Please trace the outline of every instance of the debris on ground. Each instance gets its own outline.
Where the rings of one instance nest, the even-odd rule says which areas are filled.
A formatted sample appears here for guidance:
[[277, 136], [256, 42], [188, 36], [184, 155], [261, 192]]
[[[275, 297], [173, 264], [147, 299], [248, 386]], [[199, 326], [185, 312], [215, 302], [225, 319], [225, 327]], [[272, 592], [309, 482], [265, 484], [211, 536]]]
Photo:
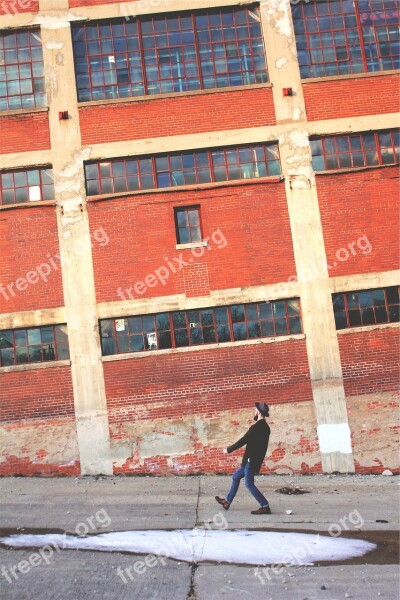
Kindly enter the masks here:
[[296, 488], [285, 487], [274, 490], [278, 493], [286, 495], [300, 495], [310, 493], [310, 491], [304, 490], [300, 488]]

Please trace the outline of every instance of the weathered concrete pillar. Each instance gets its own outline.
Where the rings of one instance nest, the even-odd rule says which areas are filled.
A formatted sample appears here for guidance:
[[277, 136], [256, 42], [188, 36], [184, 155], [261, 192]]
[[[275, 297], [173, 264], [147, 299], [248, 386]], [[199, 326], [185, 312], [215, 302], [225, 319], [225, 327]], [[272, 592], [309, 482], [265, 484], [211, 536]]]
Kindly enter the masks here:
[[[322, 462], [324, 472], [354, 472], [354, 466], [338, 342], [334, 318], [325, 250], [315, 177], [312, 168], [304, 100], [298, 63], [291, 13], [290, 0], [270, 0], [261, 3], [262, 24], [267, 51], [270, 80], [273, 86], [277, 124], [292, 124], [279, 139], [283, 175], [284, 175], [302, 309], [303, 322], [306, 341]], [[292, 88], [293, 96], [284, 97], [282, 88]]]
[[[46, 15], [42, 12], [40, 16], [47, 90], [49, 107], [49, 118], [53, 168], [57, 205], [57, 216], [66, 318], [68, 328], [77, 430], [82, 474], [112, 474], [108, 419], [98, 325], [89, 225], [84, 184], [83, 161], [87, 155], [81, 148], [78, 107], [76, 98], [73, 54], [70, 23], [63, 19], [64, 0], [59, 4], [57, 12], [53, 1], [43, 0], [41, 10], [52, 9]], [[68, 120], [59, 120], [59, 111], [68, 111]]]

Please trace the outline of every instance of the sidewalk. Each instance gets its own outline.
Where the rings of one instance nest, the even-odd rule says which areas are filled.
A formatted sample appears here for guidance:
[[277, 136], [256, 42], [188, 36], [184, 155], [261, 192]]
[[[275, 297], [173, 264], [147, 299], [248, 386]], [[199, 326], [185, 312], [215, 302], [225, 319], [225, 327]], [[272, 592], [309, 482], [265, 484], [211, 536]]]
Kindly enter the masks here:
[[[257, 478], [259, 487], [269, 500], [273, 514], [269, 516], [253, 516], [249, 512], [257, 506], [243, 485], [229, 511], [223, 511], [213, 497], [227, 493], [230, 477], [215, 476], [154, 478], [150, 477], [80, 478], [41, 479], [37, 478], [13, 478], [0, 480], [1, 500], [0, 536], [13, 533], [51, 533], [57, 531], [90, 536], [99, 533], [135, 530], [217, 529], [223, 525], [223, 529], [306, 531], [335, 536], [363, 538], [378, 544], [378, 550], [362, 558], [315, 566], [282, 567], [268, 577], [255, 573], [255, 566], [240, 564], [187, 563], [182, 560], [154, 558], [145, 564], [143, 556], [125, 553], [66, 550], [55, 551], [47, 561], [31, 566], [33, 550], [0, 548], [1, 559], [10, 580], [3, 574], [0, 578], [0, 600], [11, 600], [129, 600], [216, 600], [221, 598], [289, 600], [336, 600], [340, 598], [399, 600], [396, 559], [393, 551], [399, 527], [398, 520], [399, 478], [382, 476], [261, 476]], [[286, 495], [276, 492], [281, 488], [297, 488], [310, 493]], [[10, 576], [10, 568], [26, 560], [25, 574], [18, 570]], [[137, 561], [146, 566], [133, 571], [133, 580], [125, 574]]]

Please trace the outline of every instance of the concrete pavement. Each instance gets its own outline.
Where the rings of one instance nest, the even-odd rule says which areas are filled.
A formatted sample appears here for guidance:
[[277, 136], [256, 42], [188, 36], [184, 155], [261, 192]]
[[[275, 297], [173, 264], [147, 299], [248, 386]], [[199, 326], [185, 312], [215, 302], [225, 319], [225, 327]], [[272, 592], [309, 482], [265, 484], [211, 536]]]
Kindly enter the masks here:
[[[257, 478], [259, 486], [269, 500], [273, 512], [271, 516], [254, 517], [249, 512], [257, 506], [243, 486], [229, 511], [224, 511], [215, 503], [214, 496], [227, 493], [230, 477], [216, 476], [154, 478], [150, 477], [80, 478], [5, 478], [0, 480], [1, 502], [0, 536], [11, 533], [48, 533], [59, 531], [82, 535], [128, 530], [213, 528], [278, 530], [319, 532], [347, 537], [356, 536], [378, 543], [378, 550], [362, 558], [336, 564], [283, 567], [277, 564], [274, 571], [257, 571], [257, 566], [207, 563], [192, 564], [165, 558], [161, 559], [132, 554], [54, 549], [48, 560], [32, 559], [39, 554], [37, 549], [12, 549], [0, 547], [3, 569], [0, 579], [0, 600], [188, 600], [251, 599], [294, 600], [337, 600], [343, 598], [370, 600], [398, 600], [400, 596], [396, 562], [399, 478], [382, 476], [322, 476], [261, 476]], [[286, 495], [276, 492], [279, 488], [301, 489], [307, 493], [299, 495]]]

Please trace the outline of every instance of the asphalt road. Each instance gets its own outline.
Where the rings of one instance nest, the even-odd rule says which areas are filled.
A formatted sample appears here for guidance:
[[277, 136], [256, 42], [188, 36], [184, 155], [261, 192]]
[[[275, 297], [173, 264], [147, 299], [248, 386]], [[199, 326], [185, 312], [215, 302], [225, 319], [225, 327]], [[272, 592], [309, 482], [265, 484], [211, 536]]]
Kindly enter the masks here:
[[[60, 549], [42, 550], [38, 548], [12, 549], [1, 545], [0, 600], [199, 600], [241, 599], [292, 600], [336, 600], [347, 598], [365, 600], [399, 600], [398, 557], [398, 508], [399, 478], [383, 476], [262, 476], [258, 478], [259, 486], [269, 500], [273, 514], [269, 516], [253, 516], [249, 512], [257, 506], [243, 486], [229, 511], [224, 511], [215, 503], [214, 496], [226, 493], [230, 481], [228, 477], [179, 477], [157, 478], [148, 477], [84, 478], [4, 478], [0, 480], [1, 500], [0, 537], [10, 534], [66, 532], [81, 536], [126, 530], [233, 529], [310, 532], [328, 535], [360, 538], [377, 543], [377, 550], [360, 558], [333, 563], [285, 567], [279, 564], [264, 568], [246, 564], [190, 563], [161, 556]], [[309, 493], [287, 496], [276, 491], [282, 488], [300, 488]]]

